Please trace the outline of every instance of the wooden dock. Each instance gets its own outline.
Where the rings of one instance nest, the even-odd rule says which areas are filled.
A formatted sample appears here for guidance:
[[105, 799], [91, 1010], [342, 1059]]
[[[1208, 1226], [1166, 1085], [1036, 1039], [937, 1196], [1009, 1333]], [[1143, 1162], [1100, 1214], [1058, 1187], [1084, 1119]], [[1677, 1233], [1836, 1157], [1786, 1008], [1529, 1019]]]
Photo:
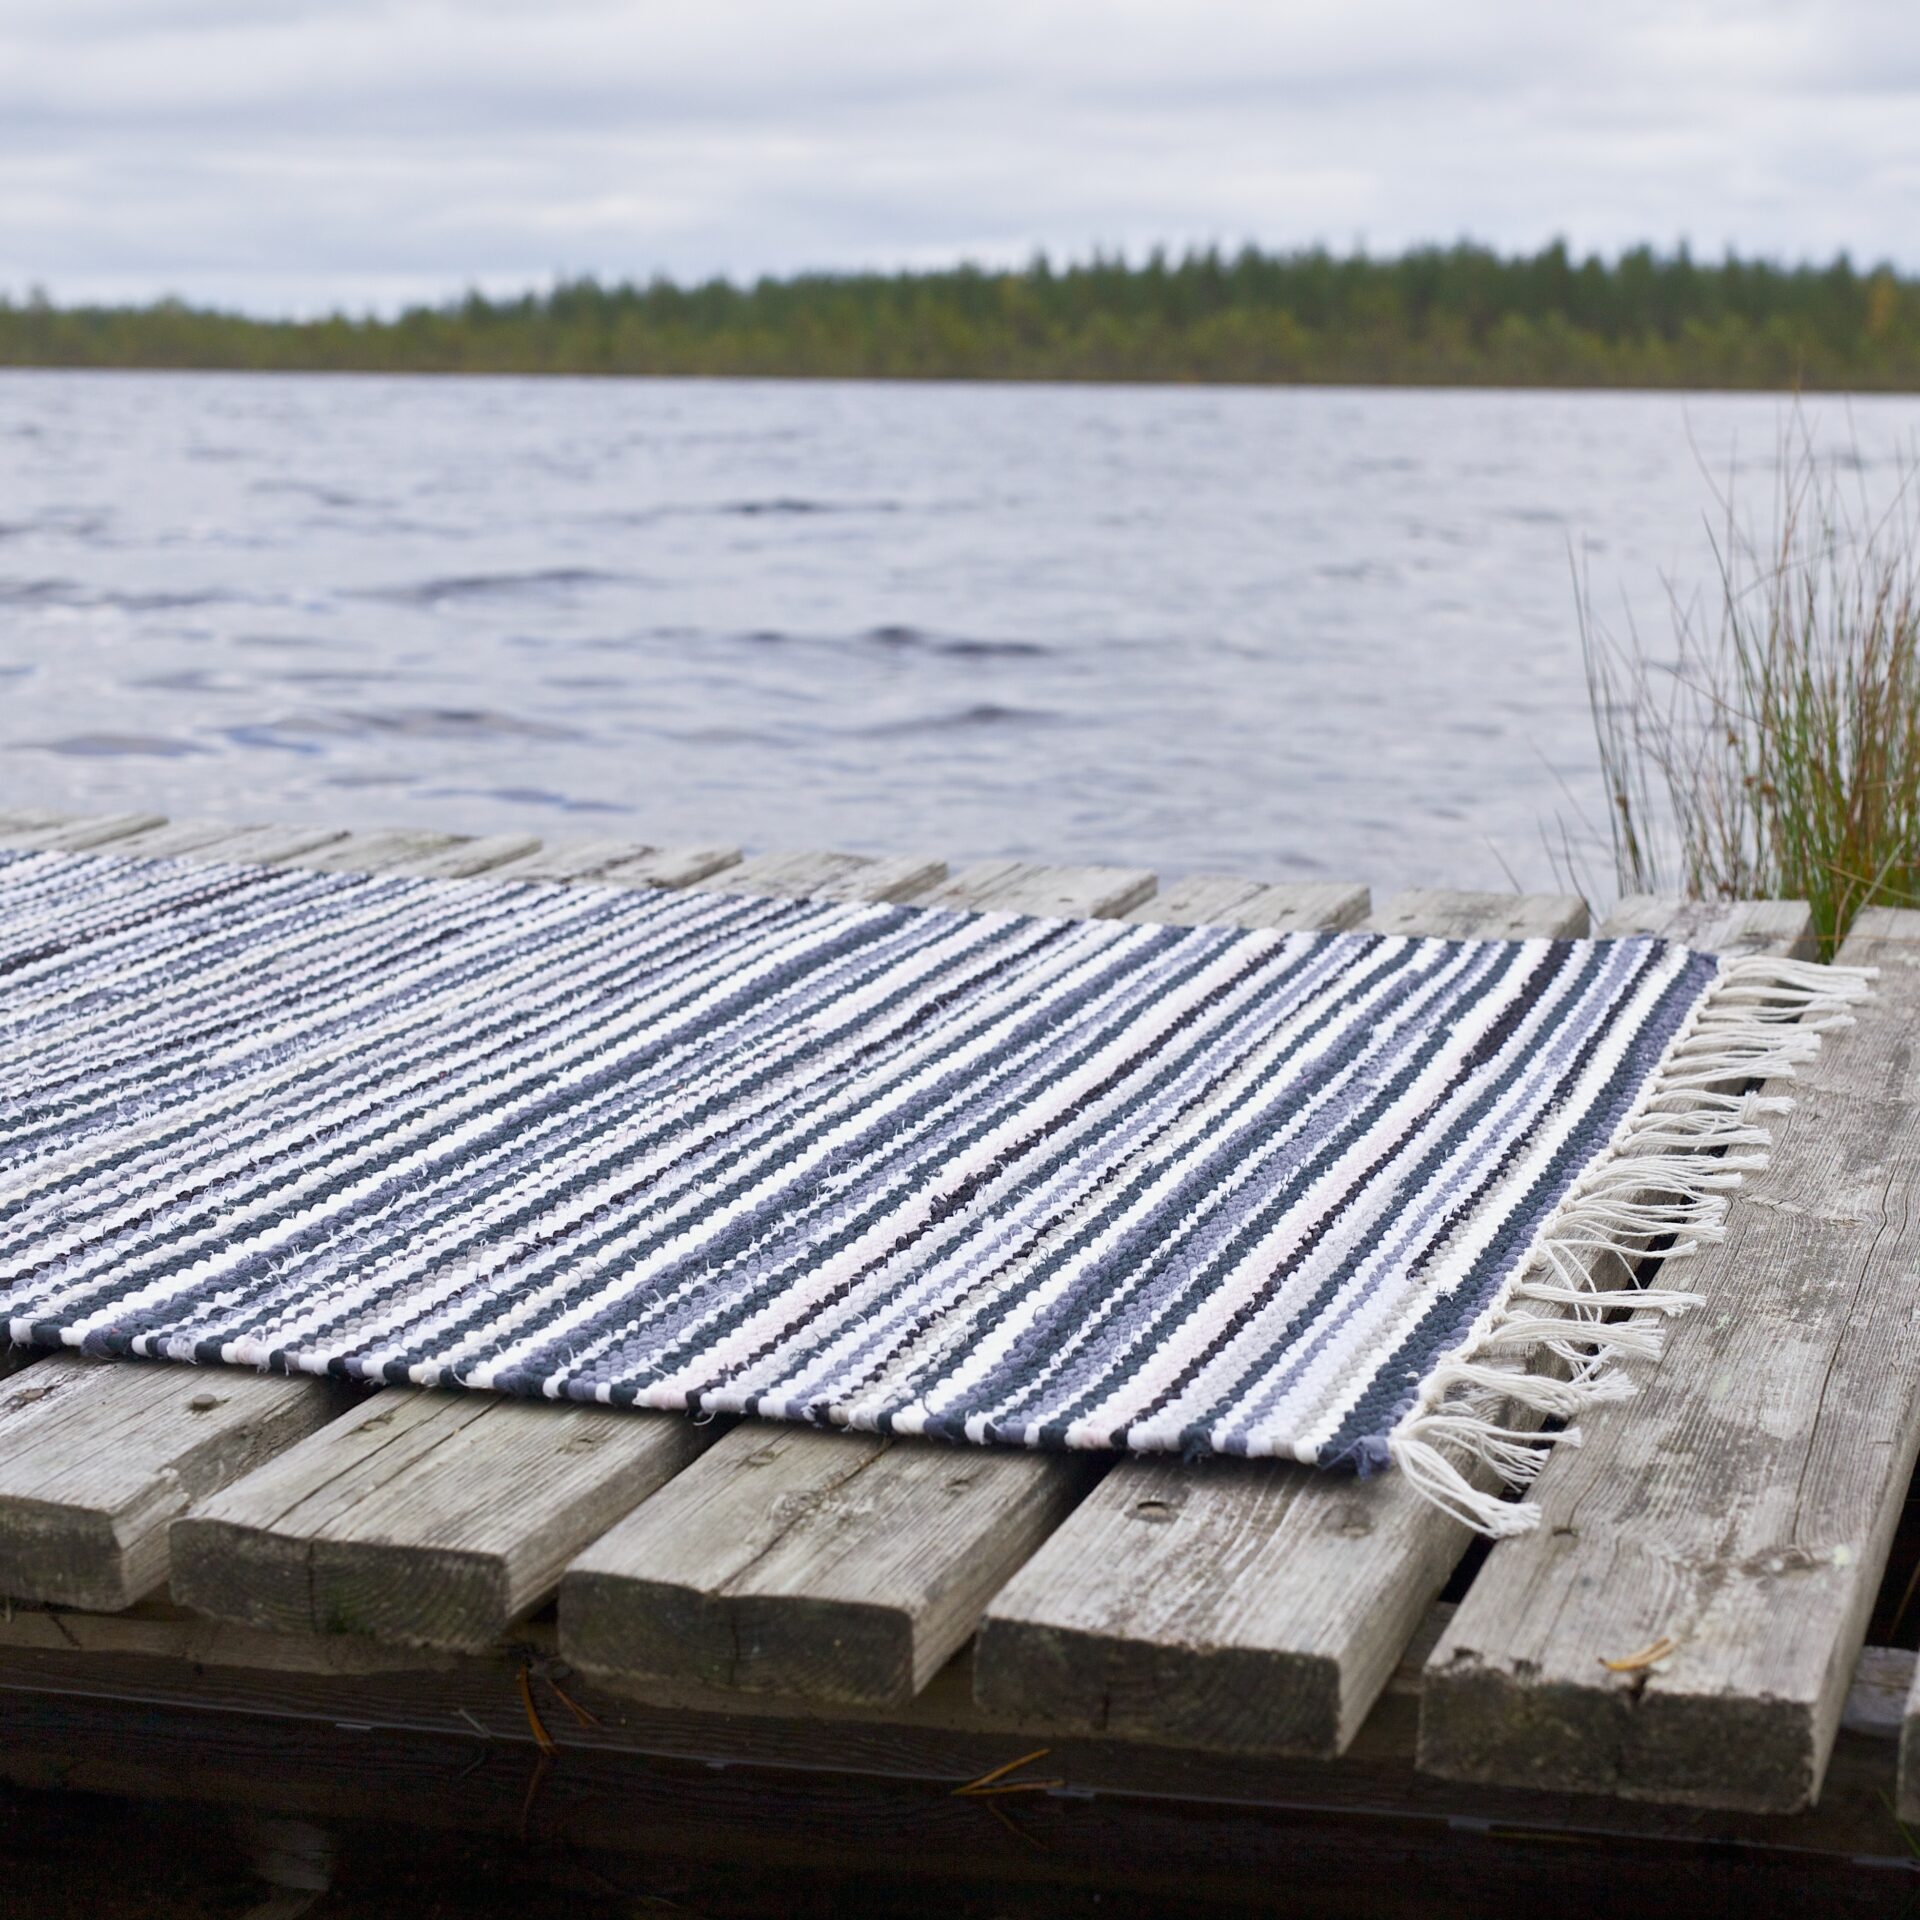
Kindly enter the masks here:
[[[927, 1858], [1031, 1841], [1094, 1872], [1127, 1832], [1178, 1862], [1182, 1806], [1258, 1880], [1279, 1815], [1319, 1832], [1367, 1819], [1485, 1835], [1735, 1849], [1915, 1873], [1919, 1851], [1895, 1818], [1920, 1821], [1920, 1713], [1911, 1652], [1868, 1644], [1920, 1445], [1920, 913], [1864, 915], [1841, 957], [1883, 970], [1857, 1025], [1833, 1034], [1718, 1245], [1688, 1275], [1708, 1304], [1676, 1323], [1632, 1402], [1597, 1408], [1536, 1482], [1544, 1525], [1489, 1549], [1390, 1475], [1363, 1483], [1270, 1463], [1105, 1461], [592, 1408], [14, 1352], [0, 1408], [0, 1777], [340, 1810], [371, 1795], [393, 1818], [539, 1829], [598, 1846], [678, 1818], [724, 1822], [743, 1770], [761, 1770], [795, 1844], [826, 1826]], [[1364, 887], [1199, 878], [1161, 889], [1146, 870], [992, 863], [952, 873], [939, 860], [313, 829], [0, 814], [0, 845], [571, 885], [666, 885], [1172, 922], [1502, 937], [1588, 933], [1578, 898], [1415, 892], [1375, 905]], [[1811, 951], [1807, 911], [1778, 903], [1710, 908], [1636, 898], [1596, 931], [1666, 933], [1717, 950]], [[1035, 1749], [1046, 1756], [1016, 1772], [1018, 1820], [986, 1820], [960, 1789]], [[847, 1781], [895, 1809], [877, 1842]]]

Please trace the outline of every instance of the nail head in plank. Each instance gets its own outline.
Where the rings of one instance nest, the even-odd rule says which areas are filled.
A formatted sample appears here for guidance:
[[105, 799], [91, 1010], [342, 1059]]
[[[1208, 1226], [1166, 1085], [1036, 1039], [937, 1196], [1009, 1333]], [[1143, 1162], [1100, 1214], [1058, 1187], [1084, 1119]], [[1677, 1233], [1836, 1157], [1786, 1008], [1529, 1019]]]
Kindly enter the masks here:
[[1144, 903], [1155, 891], [1156, 875], [1143, 869], [1086, 866], [1060, 867], [1005, 861], [979, 864], [964, 870], [914, 901], [916, 905], [1073, 918], [1117, 917]]
[[1480, 939], [1576, 938], [1586, 935], [1591, 922], [1586, 902], [1574, 895], [1531, 895], [1424, 889], [1407, 891], [1394, 896], [1365, 923], [1373, 931], [1441, 938]]
[[854, 1704], [898, 1704], [919, 1692], [967, 1637], [990, 1593], [1065, 1514], [1096, 1471], [1090, 1459], [1053, 1461], [1040, 1473], [1019, 1453], [752, 1423], [739, 1429], [577, 1559], [562, 1587], [561, 1626], [565, 1655], [581, 1668]]
[[1313, 882], [1264, 883], [1236, 876], [1201, 876], [1179, 880], [1125, 916], [1132, 921], [1180, 925], [1228, 925], [1282, 930], [1339, 930], [1357, 926], [1370, 912], [1370, 893], [1366, 887], [1341, 883]]
[[572, 842], [551, 843], [496, 870], [495, 877], [505, 880], [577, 884], [682, 887], [738, 864], [741, 857], [737, 849], [718, 847], [658, 848], [627, 841], [601, 839]]
[[[1920, 915], [1907, 914], [1850, 937], [1841, 958], [1882, 966], [1879, 990], [1793, 1084], [1795, 1111], [1774, 1123], [1773, 1161], [1732, 1199], [1725, 1238], [1672, 1277], [1706, 1298], [1671, 1326], [1658, 1362], [1623, 1362], [1641, 1389], [1635, 1400], [1584, 1415], [1581, 1449], [1556, 1449], [1533, 1487], [1543, 1526], [1493, 1549], [1429, 1663], [1422, 1716], [1420, 1765], [1452, 1779], [1557, 1786], [1753, 1811], [1796, 1811], [1816, 1797], [1920, 1440], [1920, 1331], [1911, 1300], [1920, 1258], [1920, 1047]], [[1670, 1650], [1622, 1672], [1603, 1665], [1663, 1644]]]
[[[1122, 1460], [988, 1609], [975, 1651], [975, 1691], [986, 1708], [1025, 1712], [1039, 1724], [1230, 1752], [1332, 1756], [1348, 1745], [1469, 1540], [1467, 1531], [1390, 1474], [1363, 1483], [1278, 1462], [1212, 1461], [1193, 1469], [1172, 1461]], [[1432, 924], [1397, 903], [1388, 916], [1395, 932], [1482, 936], [1466, 899], [1483, 903], [1488, 937], [1562, 932], [1585, 911], [1576, 901], [1428, 894]]]
[[[1062, 1455], [979, 1450], [747, 1423], [724, 1437], [676, 1481], [585, 1554], [561, 1583], [561, 1628], [580, 1664], [659, 1677], [732, 1675], [730, 1685], [845, 1703], [896, 1704], [910, 1696], [964, 1644], [989, 1596], [1080, 1496], [1098, 1464]], [[1111, 868], [1022, 869], [1023, 897], [1080, 917], [1099, 917], [1138, 892], [1134, 877], [1117, 888]], [[676, 1551], [664, 1577], [657, 1548], [698, 1516], [701, 1530]], [[940, 890], [950, 906], [974, 906], [963, 877]], [[1005, 865], [981, 871], [983, 889], [1002, 891]], [[736, 1553], [742, 1537], [757, 1543], [748, 1561]]]
[[481, 1393], [387, 1389], [325, 1426], [174, 1524], [171, 1537], [173, 1598], [210, 1617], [282, 1633], [349, 1633], [423, 1647], [480, 1653], [493, 1645], [517, 1618], [547, 1598], [575, 1551], [681, 1469], [706, 1443], [708, 1431], [683, 1418], [591, 1406], [534, 1403]]
[[693, 884], [713, 891], [852, 901], [897, 902], [920, 894], [946, 875], [945, 861], [906, 856], [877, 857], [833, 852], [769, 852], [752, 856]]
[[329, 1383], [154, 1361], [102, 1361], [60, 1352], [0, 1383], [0, 1591], [17, 1599], [111, 1611], [131, 1604], [166, 1578], [168, 1524], [180, 1514], [330, 1418], [337, 1402]]

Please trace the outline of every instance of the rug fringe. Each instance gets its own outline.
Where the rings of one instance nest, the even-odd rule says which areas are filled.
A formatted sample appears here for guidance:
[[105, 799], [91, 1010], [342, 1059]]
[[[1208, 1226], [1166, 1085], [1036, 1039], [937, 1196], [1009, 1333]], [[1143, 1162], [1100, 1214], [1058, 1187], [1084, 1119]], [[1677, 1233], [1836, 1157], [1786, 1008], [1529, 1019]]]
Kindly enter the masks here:
[[[1595, 1165], [1571, 1188], [1539, 1234], [1516, 1279], [1424, 1383], [1420, 1399], [1387, 1438], [1388, 1457], [1418, 1493], [1484, 1535], [1497, 1539], [1529, 1531], [1539, 1523], [1539, 1506], [1510, 1496], [1536, 1473], [1553, 1446], [1579, 1445], [1578, 1417], [1594, 1405], [1631, 1397], [1638, 1389], [1614, 1362], [1657, 1358], [1665, 1319], [1700, 1304], [1701, 1296], [1674, 1287], [1637, 1287], [1631, 1264], [1656, 1241], [1671, 1239], [1661, 1267], [1723, 1237], [1729, 1194], [1765, 1163], [1771, 1136], [1759, 1120], [1791, 1110], [1791, 1098], [1729, 1089], [1730, 1083], [1787, 1080], [1818, 1051], [1821, 1033], [1852, 1023], [1851, 1007], [1867, 994], [1873, 971], [1764, 956], [1723, 959], [1715, 982], [1666, 1052], [1660, 1068]], [[1523, 1420], [1565, 1422], [1556, 1432]]]

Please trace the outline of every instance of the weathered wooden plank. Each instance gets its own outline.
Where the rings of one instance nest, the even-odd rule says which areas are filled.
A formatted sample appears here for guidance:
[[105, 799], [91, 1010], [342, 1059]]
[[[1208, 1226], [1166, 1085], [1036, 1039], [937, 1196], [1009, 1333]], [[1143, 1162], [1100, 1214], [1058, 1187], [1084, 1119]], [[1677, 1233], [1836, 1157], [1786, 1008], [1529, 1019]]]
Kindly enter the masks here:
[[42, 827], [25, 829], [8, 834], [8, 844], [16, 849], [79, 852], [101, 847], [165, 824], [164, 817], [153, 813], [122, 813], [113, 815], [87, 816]]
[[915, 905], [1075, 918], [1117, 917], [1146, 902], [1155, 892], [1156, 876], [1146, 869], [1099, 867], [1049, 867], [1011, 860], [973, 865], [916, 898]]
[[0, 1592], [15, 1598], [112, 1611], [132, 1603], [166, 1577], [166, 1529], [176, 1515], [331, 1418], [338, 1400], [325, 1382], [153, 1362], [106, 1362], [60, 1353], [0, 1383]]
[[[348, 839], [347, 829], [314, 827], [236, 826], [204, 821], [163, 821], [101, 838], [98, 831], [107, 824], [105, 817], [63, 821], [48, 815], [41, 834], [55, 845], [129, 856], [267, 864]], [[14, 845], [14, 838], [0, 828], [0, 839]], [[119, 820], [148, 818], [144, 816], [118, 816]], [[76, 831], [84, 847], [72, 840]]]
[[[1468, 1545], [1468, 1532], [1391, 1475], [1366, 1483], [1310, 1473], [1286, 1463], [1210, 1462], [1200, 1466], [1131, 1459], [1120, 1463], [987, 1609], [976, 1648], [975, 1683], [984, 1704], [1006, 1711], [1017, 1702], [1042, 1723], [1231, 1752], [1333, 1755], [1349, 1744], [1427, 1608]], [[1586, 909], [1578, 900], [1426, 894], [1432, 931], [1454, 937], [1480, 936], [1469, 901], [1486, 913], [1486, 937], [1565, 936], [1585, 931]], [[1406, 895], [1367, 925], [1405, 934], [1429, 930]]]
[[768, 894], [786, 897], [885, 902], [901, 901], [921, 894], [947, 874], [945, 861], [911, 856], [868, 856], [842, 853], [772, 852], [756, 854], [690, 884], [719, 892]]
[[460, 840], [456, 845], [397, 860], [381, 869], [390, 874], [427, 878], [460, 879], [491, 874], [509, 863], [537, 852], [541, 843], [535, 835], [505, 834]]
[[115, 854], [158, 858], [177, 857], [212, 844], [229, 841], [242, 829], [214, 822], [174, 820], [120, 837], [102, 850]]
[[1374, 931], [1442, 938], [1514, 939], [1583, 937], [1589, 930], [1590, 920], [1586, 902], [1575, 895], [1529, 895], [1430, 889], [1417, 889], [1399, 893], [1374, 912], [1366, 924]]
[[922, 1688], [969, 1633], [995, 1579], [1037, 1547], [1092, 1479], [1087, 1460], [1033, 1462], [1019, 1454], [749, 1423], [576, 1559], [563, 1586], [561, 1612], [567, 1657], [585, 1669], [662, 1676], [714, 1686], [842, 1701], [901, 1702]]
[[[1411, 1869], [1403, 1842], [1412, 1826], [1433, 1829], [1435, 1857], [1460, 1867], [1458, 1906], [1476, 1911], [1476, 1889], [1510, 1889], [1512, 1855], [1533, 1835], [1542, 1862], [1538, 1893], [1565, 1906], [1570, 1872], [1589, 1885], [1652, 1853], [1679, 1885], [1719, 1888], [1698, 1850], [1782, 1864], [1828, 1851], [1866, 1878], [1861, 1899], [1833, 1910], [1871, 1912], [1912, 1870], [1885, 1802], [1895, 1749], [1880, 1724], [1846, 1731], [1818, 1810], [1791, 1822], [1600, 1798], [1453, 1785], [1412, 1771], [1418, 1662], [1402, 1666], [1353, 1752], [1339, 1765], [1211, 1757], [1121, 1741], [1038, 1738], [971, 1705], [964, 1655], [904, 1710], [883, 1714], [686, 1687], [603, 1687], [547, 1663], [551, 1637], [537, 1620], [488, 1657], [419, 1654], [345, 1636], [279, 1636], [206, 1625], [146, 1607], [117, 1618], [38, 1610], [0, 1614], [0, 1696], [7, 1704], [3, 1766], [15, 1779], [241, 1800], [265, 1792], [309, 1813], [330, 1806], [298, 1770], [301, 1729], [341, 1730], [335, 1764], [365, 1813], [474, 1824], [467, 1789], [499, 1773], [492, 1803], [504, 1833], [523, 1826], [537, 1738], [522, 1686], [560, 1752], [547, 1787], [534, 1796], [535, 1832], [550, 1841], [564, 1807], [584, 1801], [596, 1809], [601, 1833], [632, 1847], [635, 1783], [662, 1773], [676, 1797], [683, 1778], [745, 1776], [731, 1844], [744, 1826], [761, 1843], [760, 1782], [770, 1771], [824, 1779], [822, 1809], [903, 1778], [927, 1781], [949, 1809], [967, 1808], [951, 1790], [1044, 1744], [1050, 1751], [1024, 1774], [1061, 1780], [1067, 1797], [1003, 1801], [1023, 1830], [1041, 1816], [1046, 1876], [1058, 1879], [1053, 1840], [1077, 1833], [1088, 1806], [1116, 1809], [1095, 1845], [1182, 1895], [1161, 1833], [1137, 1830], [1142, 1806], [1185, 1801], [1201, 1825], [1185, 1868], [1209, 1888], [1258, 1832], [1269, 1836], [1268, 1885], [1296, 1886], [1301, 1816], [1336, 1817], [1357, 1835], [1342, 1861], [1362, 1874], [1416, 1885], [1405, 1911], [1431, 1913], [1431, 1876]], [[125, 1742], [151, 1741], [154, 1723], [169, 1714], [180, 1724], [172, 1743], [139, 1748], [146, 1774], [126, 1774]], [[1314, 1910], [1377, 1912], [1339, 1878]], [[395, 1808], [402, 1772], [390, 1754], [410, 1747], [419, 1756], [412, 1802]], [[686, 1850], [680, 1797], [661, 1801], [665, 1844]], [[900, 1846], [894, 1809], [875, 1813], [864, 1837]], [[1028, 1885], [1040, 1846], [1008, 1838]], [[1252, 1826], [1220, 1828], [1222, 1804], [1258, 1817]], [[978, 1831], [1004, 1831], [976, 1807]], [[1889, 1679], [1912, 1658], [1888, 1653]]]
[[[0, 1492], [13, 1498], [0, 1512], [19, 1524], [0, 1523], [0, 1591], [15, 1597], [103, 1607], [124, 1606], [166, 1577], [166, 1526], [191, 1500], [212, 1491], [329, 1420], [338, 1407], [338, 1393], [319, 1380], [196, 1370], [157, 1362], [98, 1363], [51, 1355], [13, 1394], [30, 1395], [57, 1388], [58, 1424], [50, 1441], [31, 1419], [15, 1427], [30, 1455], [0, 1473]], [[208, 859], [248, 857], [316, 844], [314, 833], [242, 828], [225, 838], [196, 839], [192, 855]], [[141, 850], [165, 827], [150, 823], [127, 837], [94, 838], [98, 820], [82, 823], [81, 837], [104, 851]], [[71, 1457], [90, 1445], [99, 1455], [78, 1475]], [[23, 1409], [43, 1405], [38, 1396], [17, 1399]], [[243, 1394], [226, 1391], [234, 1378], [246, 1383]]]
[[[559, 1617], [569, 1656], [585, 1667], [840, 1702], [888, 1704], [911, 1698], [968, 1638], [988, 1597], [1080, 1496], [1096, 1466], [1081, 1458], [959, 1449], [937, 1444], [746, 1423], [721, 1440], [672, 1484], [581, 1555], [562, 1582]], [[1139, 901], [1139, 877], [1098, 868], [1011, 873], [1003, 866], [982, 871], [981, 886], [1001, 905], [1009, 896], [1092, 917]], [[939, 890], [947, 905], [974, 905], [963, 877]]]
[[1650, 895], [1635, 895], [1622, 898], [1607, 918], [1601, 932], [1611, 936], [1647, 933], [1678, 941], [1702, 951], [1717, 953], [1773, 953], [1806, 958], [1814, 958], [1817, 947], [1810, 910], [1804, 901], [1691, 902]]
[[264, 826], [235, 832], [228, 838], [203, 844], [179, 856], [190, 863], [196, 861], [268, 865], [295, 862], [303, 857], [351, 838], [347, 830], [338, 828]]
[[0, 844], [12, 845], [17, 836], [71, 823], [79, 817], [50, 809], [23, 809], [0, 810]]
[[[462, 1649], [488, 1646], [519, 1616], [551, 1595], [565, 1561], [706, 1445], [714, 1432], [675, 1415], [530, 1405], [489, 1394], [443, 1395], [388, 1388], [370, 1408], [343, 1415], [272, 1472], [242, 1483], [214, 1511], [179, 1530], [175, 1598], [213, 1617], [282, 1630], [334, 1631], [340, 1622], [381, 1638], [421, 1646]], [[321, 857], [348, 870], [382, 857], [408, 870], [466, 868], [499, 854], [504, 874], [535, 853], [503, 843], [395, 835], [358, 836]], [[601, 867], [606, 883], [617, 885], [624, 854]], [[844, 880], [844, 863], [828, 855], [822, 877]], [[792, 858], [782, 872], [802, 875]]]
[[739, 849], [717, 846], [662, 848], [612, 838], [567, 842], [549, 842], [536, 851], [497, 868], [495, 877], [505, 880], [636, 886], [683, 887], [740, 864]]
[[1354, 927], [1366, 918], [1372, 902], [1366, 886], [1321, 882], [1264, 883], [1237, 876], [1201, 875], [1175, 882], [1126, 915], [1129, 920], [1176, 925], [1230, 925], [1281, 930], [1344, 929]]
[[350, 832], [301, 854], [289, 856], [284, 863], [324, 871], [391, 872], [396, 864], [450, 851], [466, 844], [464, 837], [430, 829], [386, 828]]
[[172, 1524], [170, 1585], [176, 1602], [214, 1618], [283, 1633], [363, 1634], [385, 1641], [475, 1652], [492, 1646], [518, 1617], [548, 1596], [578, 1545], [615, 1521], [694, 1457], [708, 1437], [693, 1421], [595, 1407], [506, 1400], [487, 1395], [388, 1390], [320, 1430]]
[[1627, 1362], [1642, 1388], [1635, 1400], [1583, 1417], [1584, 1446], [1557, 1450], [1534, 1487], [1544, 1525], [1495, 1548], [1428, 1665], [1420, 1764], [1450, 1778], [1562, 1786], [1715, 1806], [1792, 1811], [1816, 1797], [1920, 1439], [1920, 1318], [1914, 1308], [1920, 1222], [1920, 915], [1877, 912], [1859, 922], [1841, 958], [1881, 965], [1879, 992], [1799, 1079], [1795, 1110], [1776, 1125], [1772, 1164], [1732, 1201], [1726, 1239], [1689, 1262], [1684, 1281], [1706, 1301], [1672, 1326], [1658, 1362]]

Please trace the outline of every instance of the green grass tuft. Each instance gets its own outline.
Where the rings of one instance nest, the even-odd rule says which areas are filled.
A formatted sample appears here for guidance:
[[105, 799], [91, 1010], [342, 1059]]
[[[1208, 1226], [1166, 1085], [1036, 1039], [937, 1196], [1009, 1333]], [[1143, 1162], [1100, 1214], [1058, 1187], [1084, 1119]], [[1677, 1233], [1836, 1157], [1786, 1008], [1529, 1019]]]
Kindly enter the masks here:
[[1583, 652], [1606, 792], [1615, 876], [1622, 892], [1678, 892], [1697, 899], [1779, 898], [1809, 901], [1823, 956], [1831, 957], [1857, 913], [1868, 905], [1920, 906], [1920, 467], [1906, 462], [1891, 506], [1876, 512], [1852, 496], [1843, 470], [1819, 456], [1798, 418], [1783, 446], [1770, 521], [1757, 531], [1736, 512], [1730, 490], [1720, 497], [1716, 590], [1706, 603], [1670, 595], [1674, 655], [1656, 661], [1631, 629], [1623, 645], [1601, 628], [1585, 578], [1578, 582]]

